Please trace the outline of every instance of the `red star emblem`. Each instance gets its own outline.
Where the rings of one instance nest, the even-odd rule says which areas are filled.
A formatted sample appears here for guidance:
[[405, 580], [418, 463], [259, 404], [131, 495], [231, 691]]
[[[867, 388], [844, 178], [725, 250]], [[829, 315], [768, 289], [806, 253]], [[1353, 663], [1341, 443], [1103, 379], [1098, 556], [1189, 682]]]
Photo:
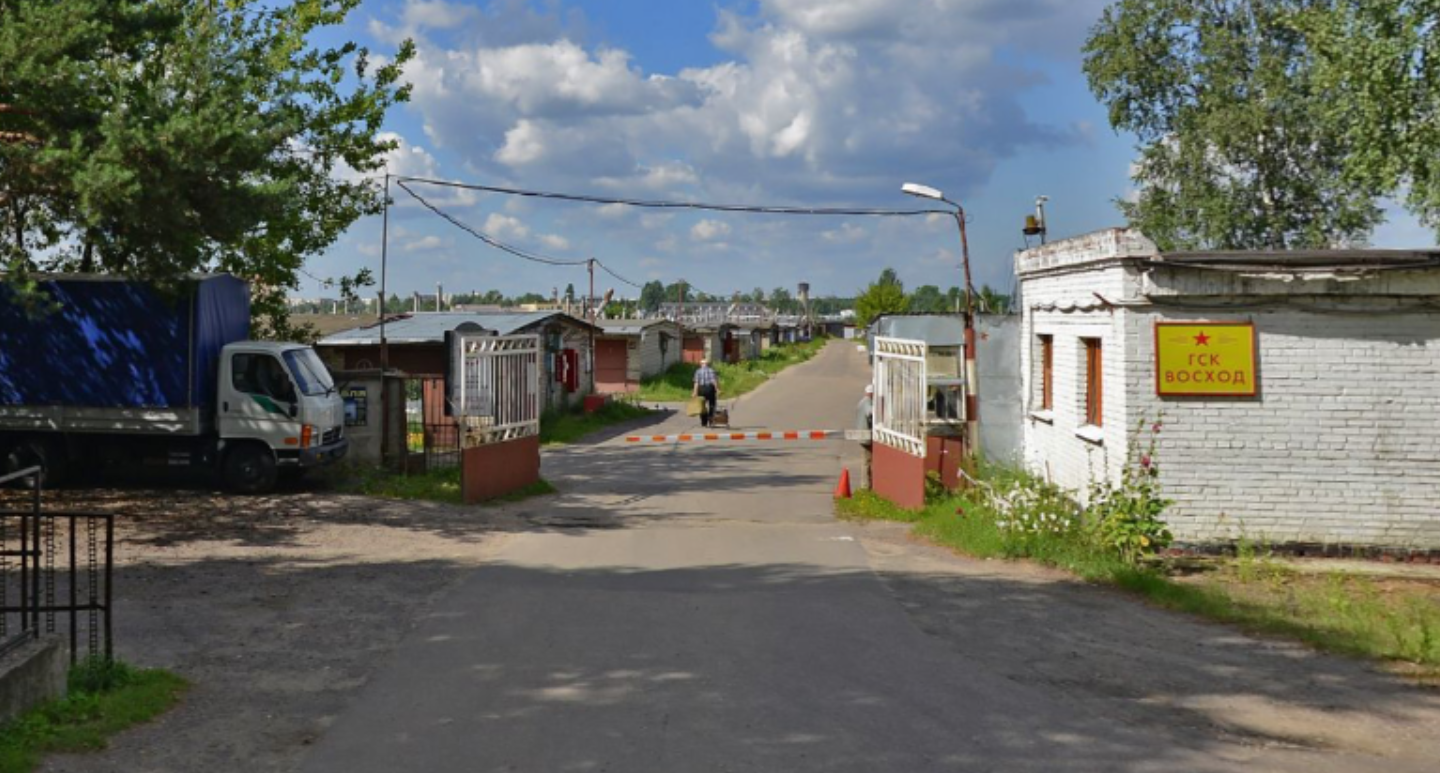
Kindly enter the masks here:
[[1198, 346], [1203, 346], [1208, 345], [1210, 338], [1202, 331], [1194, 337], [1195, 343]]

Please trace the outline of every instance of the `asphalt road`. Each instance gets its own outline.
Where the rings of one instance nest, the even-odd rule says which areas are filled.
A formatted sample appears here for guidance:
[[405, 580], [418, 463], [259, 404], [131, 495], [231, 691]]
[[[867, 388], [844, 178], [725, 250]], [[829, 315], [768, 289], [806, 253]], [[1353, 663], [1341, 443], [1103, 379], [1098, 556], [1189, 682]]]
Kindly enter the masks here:
[[[565, 493], [531, 514], [536, 530], [506, 537], [492, 562], [472, 573], [445, 595], [317, 744], [302, 768], [317, 773], [419, 771], [1269, 771], [1434, 770], [1436, 699], [1347, 663], [1145, 608], [1134, 600], [1046, 572], [959, 559], [908, 541], [892, 527], [860, 527], [834, 521], [830, 496], [837, 474], [858, 455], [854, 445], [835, 441], [635, 446], [614, 440], [546, 455], [546, 473]], [[851, 344], [838, 343], [735, 405], [731, 422], [747, 429], [841, 429], [849, 426], [869, 368]], [[694, 426], [679, 416], [646, 432], [674, 432]]]

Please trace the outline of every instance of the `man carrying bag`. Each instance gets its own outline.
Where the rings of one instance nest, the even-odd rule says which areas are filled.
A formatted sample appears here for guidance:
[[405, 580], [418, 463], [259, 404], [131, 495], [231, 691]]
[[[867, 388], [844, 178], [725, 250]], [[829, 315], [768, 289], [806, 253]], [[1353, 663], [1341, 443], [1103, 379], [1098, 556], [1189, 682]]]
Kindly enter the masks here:
[[[687, 410], [690, 415], [694, 415], [693, 411], [698, 407], [702, 426], [709, 426], [716, 409], [716, 405], [720, 392], [717, 374], [710, 366], [708, 360], [702, 360], [699, 367], [694, 375], [694, 384], [691, 405]], [[698, 400], [699, 406], [694, 405]]]

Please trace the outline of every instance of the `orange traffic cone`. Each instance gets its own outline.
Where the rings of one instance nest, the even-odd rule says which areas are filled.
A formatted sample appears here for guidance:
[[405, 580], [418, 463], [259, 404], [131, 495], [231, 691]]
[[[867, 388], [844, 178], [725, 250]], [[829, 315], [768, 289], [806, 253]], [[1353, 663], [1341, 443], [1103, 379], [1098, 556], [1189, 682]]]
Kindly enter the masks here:
[[842, 472], [834, 492], [834, 498], [843, 498], [848, 499], [852, 497], [850, 478], [848, 468], [842, 468]]

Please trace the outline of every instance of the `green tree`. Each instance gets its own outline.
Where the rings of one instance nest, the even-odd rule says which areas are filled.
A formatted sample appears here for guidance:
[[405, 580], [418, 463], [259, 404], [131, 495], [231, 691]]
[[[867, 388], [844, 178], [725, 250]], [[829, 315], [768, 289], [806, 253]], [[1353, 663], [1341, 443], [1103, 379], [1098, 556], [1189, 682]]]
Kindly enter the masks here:
[[946, 299], [941, 293], [938, 287], [934, 285], [921, 285], [911, 295], [909, 305], [910, 310], [917, 312], [934, 313], [947, 311]]
[[777, 313], [786, 314], [795, 314], [798, 305], [789, 292], [783, 287], [776, 287], [769, 296], [771, 306]]
[[640, 308], [647, 313], [653, 313], [658, 310], [661, 305], [665, 300], [665, 287], [660, 281], [652, 281], [646, 283], [642, 288], [639, 301]]
[[1334, 98], [1317, 79], [1306, 37], [1296, 29], [1297, 12], [1339, 0], [1119, 0], [1105, 11], [1085, 45], [1085, 69], [1092, 92], [1108, 107], [1111, 126], [1138, 136], [1140, 156], [1134, 174], [1139, 196], [1118, 204], [1129, 220], [1165, 249], [1328, 247], [1363, 239], [1381, 219], [1377, 188], [1344, 174], [1356, 143], [1322, 119]]
[[974, 304], [977, 313], [999, 314], [1008, 313], [1011, 299], [1008, 295], [1000, 293], [988, 285], [983, 285], [976, 293]]
[[[79, 271], [123, 275], [170, 286], [190, 271], [229, 271], [251, 282], [256, 335], [290, 335], [285, 298], [305, 260], [327, 249], [357, 217], [380, 211], [383, 193], [374, 181], [337, 173], [346, 167], [363, 175], [379, 169], [394, 143], [378, 136], [387, 108], [408, 98], [409, 87], [399, 84], [402, 67], [414, 54], [408, 41], [378, 64], [357, 44], [315, 45], [328, 28], [340, 26], [360, 0], [294, 0], [281, 4], [248, 0], [0, 0], [0, 212], [0, 267], [22, 292], [31, 271]], [[363, 285], [357, 276], [342, 291]]]
[[1353, 0], [1349, 2], [1320, 3], [1302, 12], [1298, 22], [1316, 54], [1316, 78], [1329, 96], [1325, 118], [1331, 128], [1344, 134], [1354, 152], [1349, 156], [1346, 171], [1355, 184], [1404, 195], [1407, 206], [1430, 227], [1440, 229], [1440, 31], [1440, 3], [1435, 0]]
[[909, 302], [901, 282], [893, 269], [885, 268], [876, 282], [870, 284], [854, 303], [858, 323], [863, 326], [867, 326], [878, 316], [889, 313], [902, 313], [908, 310]]

